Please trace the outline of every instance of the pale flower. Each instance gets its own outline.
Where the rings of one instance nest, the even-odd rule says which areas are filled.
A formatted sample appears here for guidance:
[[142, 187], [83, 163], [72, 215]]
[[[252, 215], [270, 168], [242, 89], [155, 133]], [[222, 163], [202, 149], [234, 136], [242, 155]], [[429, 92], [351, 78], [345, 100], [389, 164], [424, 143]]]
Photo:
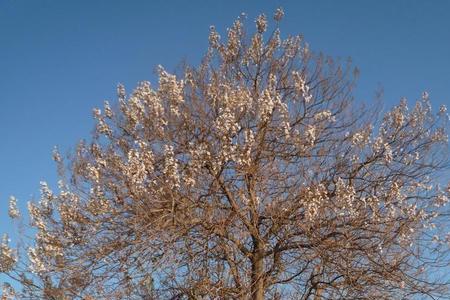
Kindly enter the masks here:
[[261, 14], [256, 20], [256, 26], [259, 33], [264, 33], [266, 30], [267, 26], [267, 22], [266, 18], [264, 14]]
[[11, 285], [7, 283], [3, 283], [2, 290], [0, 295], [0, 299], [3, 300], [13, 300], [18, 298], [14, 289]]
[[30, 247], [28, 250], [28, 258], [30, 261], [30, 265], [29, 267], [32, 273], [39, 274], [46, 271], [46, 268], [41, 255], [36, 248]]
[[94, 108], [93, 110], [93, 114], [96, 119], [102, 118], [101, 117], [101, 110], [98, 108]]
[[352, 144], [355, 146], [362, 148], [369, 142], [369, 138], [370, 132], [369, 130], [363, 130], [358, 132], [357, 132], [352, 135], [351, 140]]
[[113, 112], [108, 101], [104, 101], [104, 106], [105, 116], [108, 118], [112, 118], [113, 116]]
[[211, 47], [211, 48], [215, 49], [219, 47], [220, 45], [220, 36], [215, 29], [215, 27], [214, 26], [210, 26], [209, 42]]
[[385, 160], [387, 163], [391, 163], [393, 159], [393, 152], [389, 144], [387, 143], [385, 143], [384, 146], [384, 156]]
[[175, 75], [167, 73], [162, 66], [159, 66], [159, 88], [158, 92], [162, 97], [166, 97], [169, 101], [170, 106], [170, 110], [175, 116], [179, 116], [179, 105], [184, 102], [183, 94], [184, 82], [183, 80], [178, 81]]
[[317, 121], [329, 120], [333, 122], [336, 119], [332, 116], [332, 112], [329, 110], [323, 110], [314, 115], [314, 119]]
[[282, 8], [277, 8], [279, 9], [276, 9], [274, 16], [274, 20], [279, 21], [283, 18], [284, 14], [284, 12]]
[[447, 142], [448, 140], [448, 136], [444, 128], [439, 128], [432, 134], [431, 139], [432, 141], [437, 142]]
[[314, 145], [317, 137], [317, 133], [316, 128], [312, 125], [308, 125], [306, 129], [306, 138], [308, 142], [309, 145]]
[[52, 154], [52, 157], [55, 162], [61, 162], [62, 160], [62, 159], [57, 147], [54, 147]]
[[17, 261], [17, 257], [14, 251], [10, 248], [9, 243], [9, 239], [7, 234], [4, 234], [0, 243], [0, 273], [5, 272], [3, 273], [9, 272], [11, 271]]
[[267, 121], [272, 113], [273, 109], [275, 105], [273, 98], [269, 90], [265, 89], [262, 95], [258, 101], [259, 103], [259, 115], [261, 119], [263, 122]]
[[164, 148], [164, 166], [163, 173], [166, 177], [166, 183], [171, 184], [172, 184], [174, 188], [178, 188], [179, 187], [180, 181], [178, 170], [178, 165], [177, 161], [175, 157], [174, 150], [173, 146], [169, 145], [165, 145]]
[[10, 196], [9, 201], [9, 207], [8, 212], [9, 216], [13, 219], [16, 219], [20, 217], [20, 212], [18, 209], [17, 204], [17, 200], [14, 196]]
[[305, 103], [309, 103], [312, 99], [312, 95], [310, 93], [310, 88], [306, 83], [306, 81], [304, 77], [297, 71], [293, 71], [292, 73], [294, 84], [294, 88], [297, 94], [301, 96], [304, 99]]

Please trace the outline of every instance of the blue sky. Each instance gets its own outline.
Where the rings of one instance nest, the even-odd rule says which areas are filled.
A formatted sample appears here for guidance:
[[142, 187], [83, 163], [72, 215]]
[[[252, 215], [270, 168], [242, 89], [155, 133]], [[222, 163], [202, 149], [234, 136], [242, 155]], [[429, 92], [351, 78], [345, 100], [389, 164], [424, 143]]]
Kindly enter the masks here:
[[105, 99], [114, 100], [116, 83], [123, 83], [130, 90], [141, 80], [155, 81], [154, 70], [159, 63], [172, 71], [183, 58], [195, 65], [204, 53], [208, 44], [207, 37], [210, 25], [214, 24], [221, 34], [242, 11], [248, 13], [248, 23], [252, 25], [254, 18], [260, 13], [271, 15], [277, 7], [282, 6], [286, 13], [281, 29], [283, 35], [302, 33], [313, 50], [344, 58], [350, 56], [362, 72], [355, 94], [358, 100], [372, 101], [376, 88], [383, 87], [386, 106], [392, 105], [405, 95], [412, 102], [426, 89], [435, 105], [450, 104], [450, 1], [214, 1], [100, 1], [0, 0], [0, 232], [8, 231], [12, 228], [7, 218], [8, 195], [16, 195], [22, 207], [34, 196], [39, 198], [39, 181], [46, 180], [52, 185], [56, 182], [56, 171], [51, 159], [52, 148], [56, 145], [65, 153], [71, 150], [79, 139], [88, 137], [92, 129], [92, 108], [101, 105]]

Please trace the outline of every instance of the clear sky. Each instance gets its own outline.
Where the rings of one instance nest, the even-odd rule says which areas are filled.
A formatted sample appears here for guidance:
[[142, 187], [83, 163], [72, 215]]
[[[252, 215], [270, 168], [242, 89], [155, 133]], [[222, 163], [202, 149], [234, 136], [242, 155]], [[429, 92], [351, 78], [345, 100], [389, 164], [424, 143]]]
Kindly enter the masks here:
[[404, 96], [412, 101], [419, 97], [422, 91], [427, 90], [436, 106], [450, 103], [450, 1], [231, 1], [126, 1], [106, 0], [102, 1], [28, 0], [0, 0], [0, 232], [9, 231], [11, 226], [7, 218], [8, 195], [15, 195], [23, 207], [32, 196], [39, 197], [39, 181], [46, 180], [54, 187], [56, 173], [51, 158], [52, 147], [56, 145], [66, 154], [79, 139], [89, 137], [93, 125], [91, 109], [101, 105], [105, 99], [115, 100], [116, 83], [123, 83], [131, 91], [139, 80], [155, 81], [154, 70], [159, 63], [171, 71], [184, 58], [195, 65], [206, 51], [209, 26], [214, 24], [221, 34], [242, 11], [248, 13], [248, 23], [253, 26], [253, 20], [260, 12], [271, 16], [276, 7], [282, 6], [286, 13], [281, 29], [283, 35], [303, 33], [312, 50], [320, 50], [330, 55], [344, 57], [350, 56], [362, 72], [356, 92], [357, 100], [372, 101], [376, 88], [383, 87], [386, 106], [392, 105]]

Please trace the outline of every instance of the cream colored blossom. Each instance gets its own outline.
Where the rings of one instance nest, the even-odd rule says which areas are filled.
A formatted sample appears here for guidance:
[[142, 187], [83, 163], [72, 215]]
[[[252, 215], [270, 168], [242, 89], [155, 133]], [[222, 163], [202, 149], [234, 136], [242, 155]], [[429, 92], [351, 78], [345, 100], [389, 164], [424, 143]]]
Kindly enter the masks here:
[[353, 145], [362, 148], [366, 146], [367, 146], [370, 141], [370, 136], [372, 128], [370, 127], [354, 133], [351, 137], [351, 141]]
[[305, 132], [306, 138], [308, 145], [312, 146], [314, 145], [317, 138], [317, 132], [316, 128], [312, 125], [308, 125]]
[[11, 285], [7, 283], [3, 283], [1, 292], [0, 297], [1, 300], [13, 300], [17, 299], [17, 295], [15, 290], [14, 289]]
[[305, 200], [306, 219], [310, 221], [315, 220], [319, 216], [320, 208], [324, 206], [328, 198], [327, 194], [328, 194], [326, 187], [322, 184], [311, 186], [306, 187], [306, 192], [304, 196]]
[[355, 209], [354, 205], [356, 200], [356, 192], [353, 186], [346, 183], [343, 179], [339, 178], [338, 179], [336, 183], [336, 198], [337, 202], [342, 210], [341, 213], [347, 214], [347, 213], [351, 215], [355, 213]]
[[86, 169], [88, 173], [89, 178], [98, 183], [100, 179], [100, 174], [99, 169], [95, 166], [91, 164], [88, 164]]
[[443, 193], [439, 193], [436, 197], [435, 205], [436, 207], [440, 207], [444, 206], [449, 202], [449, 198]]
[[220, 109], [218, 118], [215, 120], [214, 127], [218, 133], [220, 135], [225, 138], [226, 137], [231, 137], [235, 135], [240, 128], [240, 126], [236, 121], [236, 120], [235, 116], [231, 110], [232, 109], [225, 108], [221, 109]]
[[100, 215], [108, 213], [110, 213], [112, 210], [109, 202], [102, 190], [98, 187], [93, 187], [90, 191], [90, 199], [88, 203], [87, 204], [87, 208], [90, 213], [94, 215]]
[[252, 37], [251, 46], [248, 51], [249, 55], [251, 58], [253, 62], [253, 63], [258, 64], [258, 61], [262, 54], [264, 50], [263, 46], [262, 35], [256, 35]]
[[180, 81], [177, 80], [175, 75], [171, 74], [164, 70], [163, 66], [159, 66], [159, 91], [162, 95], [167, 97], [176, 104], [178, 104], [184, 101], [183, 96], [183, 89], [184, 83], [182, 80]]
[[385, 143], [384, 146], [384, 156], [385, 160], [387, 163], [391, 163], [393, 159], [394, 158], [393, 153], [391, 146], [387, 143]]
[[55, 162], [61, 162], [62, 160], [61, 156], [57, 147], [55, 146], [52, 153], [52, 157]]
[[13, 250], [9, 245], [9, 240], [8, 235], [4, 234], [0, 243], [0, 273], [5, 273], [10, 272], [13, 268], [17, 261], [17, 257], [15, 252]]
[[447, 143], [448, 141], [448, 135], [444, 128], [437, 128], [433, 134], [432, 133], [431, 139], [435, 142], [443, 142]]
[[225, 60], [229, 62], [234, 60], [238, 54], [241, 46], [242, 26], [242, 24], [240, 20], [236, 20], [231, 28], [228, 29], [228, 41], [226, 46], [224, 49], [223, 56]]
[[215, 49], [219, 48], [220, 44], [220, 36], [215, 29], [215, 27], [214, 26], [210, 26], [209, 42], [211, 47]]
[[100, 109], [98, 108], [94, 108], [93, 110], [93, 114], [96, 119], [97, 119], [101, 118], [102, 114]]
[[312, 99], [312, 95], [310, 93], [310, 89], [308, 85], [307, 85], [304, 77], [297, 71], [293, 71], [292, 74], [294, 82], [294, 87], [298, 95], [300, 95], [306, 103], [310, 103]]
[[263, 122], [268, 121], [273, 111], [275, 105], [273, 97], [270, 91], [271, 90], [265, 89], [267, 90], [264, 90], [262, 95], [258, 101], [259, 106], [259, 110], [258, 112], [260, 117]]
[[284, 13], [284, 12], [282, 8], [277, 8], [279, 9], [276, 9], [274, 16], [274, 20], [279, 21], [277, 22], [281, 21], [282, 17], [283, 19]]
[[30, 266], [29, 267], [32, 272], [36, 274], [38, 274], [42, 273], [46, 271], [46, 267], [43, 261], [42, 262], [42, 257], [38, 250], [36, 248], [30, 247], [28, 250], [28, 258], [30, 262]]
[[259, 33], [264, 33], [266, 31], [267, 27], [267, 22], [266, 18], [264, 14], [261, 14], [255, 21], [257, 29]]
[[160, 97], [167, 98], [169, 103], [170, 113], [175, 116], [179, 116], [179, 108], [180, 104], [184, 102], [183, 87], [184, 89], [184, 81], [182, 80], [178, 81], [175, 75], [167, 73], [162, 66], [159, 66], [159, 87], [158, 92]]
[[131, 149], [128, 153], [128, 160], [127, 165], [126, 172], [128, 176], [131, 180], [131, 185], [138, 187], [142, 186], [146, 178], [147, 174], [147, 166], [149, 167], [149, 171], [152, 171], [151, 165], [152, 165], [153, 156], [151, 152], [143, 151], [140, 149]]
[[379, 135], [375, 140], [372, 146], [373, 152], [378, 155], [382, 154], [384, 158], [386, 163], [391, 163], [394, 157], [394, 154], [392, 149], [389, 143], [385, 142], [383, 138]]
[[329, 120], [333, 122], [336, 119], [332, 116], [332, 112], [329, 110], [323, 110], [314, 115], [314, 119], [317, 121]]
[[245, 130], [244, 133], [244, 142], [242, 155], [240, 157], [239, 161], [239, 165], [247, 167], [251, 165], [252, 157], [252, 152], [254, 145], [255, 140], [254, 135], [252, 130]]
[[47, 182], [43, 181], [41, 181], [40, 184], [40, 189], [41, 195], [43, 198], [51, 200], [52, 199], [54, 195], [52, 190], [49, 187]]
[[9, 201], [9, 207], [8, 212], [9, 216], [13, 219], [16, 219], [20, 217], [20, 212], [18, 209], [17, 204], [17, 200], [14, 196], [10, 196]]
[[100, 120], [97, 120], [97, 129], [96, 127], [97, 132], [106, 136], [110, 136], [112, 133], [112, 131], [108, 124], [102, 119], [98, 119]]
[[180, 183], [180, 180], [178, 168], [178, 164], [175, 157], [174, 150], [173, 146], [169, 145], [165, 145], [164, 148], [164, 166], [163, 173], [166, 179], [166, 183], [171, 184], [174, 188], [178, 188]]
[[405, 116], [402, 110], [398, 109], [395, 109], [392, 113], [393, 122], [394, 126], [399, 127], [403, 125], [405, 118]]
[[113, 116], [113, 112], [110, 105], [108, 101], [104, 101], [104, 106], [105, 116], [108, 118], [112, 118]]

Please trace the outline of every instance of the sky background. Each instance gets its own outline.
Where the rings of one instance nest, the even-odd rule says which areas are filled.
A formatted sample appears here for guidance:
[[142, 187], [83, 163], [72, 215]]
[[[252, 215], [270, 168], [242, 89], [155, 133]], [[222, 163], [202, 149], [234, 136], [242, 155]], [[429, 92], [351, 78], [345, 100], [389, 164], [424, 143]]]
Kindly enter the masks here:
[[285, 9], [285, 17], [281, 25], [282, 35], [302, 33], [313, 51], [321, 51], [336, 57], [351, 57], [362, 73], [355, 92], [357, 101], [373, 102], [376, 89], [383, 87], [385, 107], [393, 106], [402, 96], [414, 101], [426, 90], [435, 106], [450, 104], [450, 1], [199, 1], [128, 1], [0, 0], [0, 228], [0, 232], [11, 231], [13, 227], [7, 217], [8, 197], [15, 194], [24, 209], [28, 200], [39, 197], [39, 182], [46, 179], [55, 190], [56, 172], [51, 157], [52, 148], [57, 145], [63, 154], [69, 152], [81, 138], [88, 138], [93, 127], [92, 108], [101, 106], [105, 99], [114, 102], [117, 83], [123, 83], [130, 92], [141, 79], [155, 82], [154, 69], [159, 63], [171, 72], [183, 58], [196, 65], [207, 49], [209, 26], [214, 24], [223, 37], [227, 28], [242, 11], [248, 14], [247, 24], [252, 25], [259, 12], [271, 16], [279, 5]]

